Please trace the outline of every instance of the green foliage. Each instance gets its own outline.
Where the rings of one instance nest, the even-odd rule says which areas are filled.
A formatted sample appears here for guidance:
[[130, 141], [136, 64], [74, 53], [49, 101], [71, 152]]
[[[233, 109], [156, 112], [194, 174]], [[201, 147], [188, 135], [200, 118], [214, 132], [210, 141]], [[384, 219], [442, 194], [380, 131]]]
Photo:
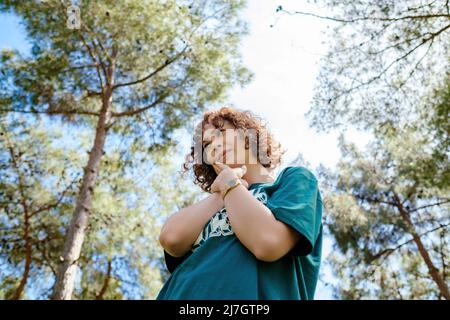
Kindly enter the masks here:
[[[392, 128], [391, 133], [369, 144], [363, 153], [341, 136], [341, 151], [343, 155], [335, 170], [323, 173], [327, 182], [325, 194], [326, 220], [327, 228], [336, 241], [335, 245], [337, 249], [328, 258], [340, 281], [336, 288], [336, 297], [351, 299], [369, 298], [388, 299], [436, 299], [442, 297], [430, 276], [428, 269], [412, 238], [414, 233], [418, 234], [423, 242], [435, 266], [444, 279], [450, 276], [448, 266], [448, 241], [450, 190], [448, 175], [448, 157], [444, 162], [436, 161], [434, 157], [436, 148], [440, 147], [424, 137], [414, 128]], [[399, 212], [399, 205], [394, 196], [400, 197], [401, 206], [405, 209], [413, 224], [413, 230]], [[421, 122], [423, 128], [427, 125]]]
[[[448, 239], [450, 191], [449, 160], [449, 75], [448, 71], [450, 40], [449, 10], [447, 1], [375, 1], [320, 0], [313, 1], [330, 13], [312, 16], [331, 22], [326, 34], [331, 41], [328, 52], [323, 59], [311, 108], [306, 114], [316, 130], [344, 129], [349, 125], [373, 133], [373, 140], [361, 151], [341, 135], [340, 146], [342, 157], [334, 171], [321, 167], [325, 200], [327, 228], [335, 240], [335, 249], [328, 259], [339, 280], [335, 290], [336, 297], [348, 299], [433, 299], [450, 298], [448, 291]], [[280, 6], [276, 12], [287, 11]]]
[[[29, 243], [31, 250], [29, 257], [31, 261], [30, 280], [36, 280], [44, 274], [51, 274], [55, 272], [59, 253], [62, 249], [62, 243], [64, 236], [64, 225], [67, 221], [72, 209], [80, 174], [77, 169], [81, 166], [84, 159], [77, 151], [78, 145], [62, 147], [55, 142], [61, 139], [61, 128], [49, 132], [47, 124], [43, 121], [34, 121], [32, 127], [25, 117], [14, 117], [9, 121], [5, 121], [0, 124], [0, 174], [1, 178], [0, 191], [0, 213], [1, 269], [10, 275], [0, 279], [6, 289], [14, 278], [16, 282], [14, 289], [23, 277], [22, 273], [27, 256], [26, 244]], [[12, 297], [5, 293], [4, 298]]]
[[[92, 187], [93, 200], [85, 205], [91, 212], [83, 249], [77, 263], [82, 273], [73, 296], [79, 299], [155, 298], [165, 276], [162, 255], [157, 239], [162, 220], [180, 204], [188, 204], [197, 197], [192, 184], [186, 185], [173, 175], [174, 170], [167, 158], [177, 154], [173, 133], [203, 111], [206, 105], [223, 101], [231, 86], [249, 82], [253, 74], [242, 65], [238, 47], [240, 39], [248, 30], [238, 14], [246, 2], [240, 0], [226, 1], [222, 0], [189, 2], [171, 0], [162, 2], [149, 0], [95, 1], [80, 1], [80, 29], [68, 28], [67, 8], [72, 1], [0, 1], [0, 11], [13, 13], [20, 17], [32, 48], [31, 53], [21, 53], [16, 50], [3, 50], [0, 54], [0, 118], [2, 125], [0, 164], [0, 237], [2, 242], [1, 269], [8, 272], [0, 276], [2, 297], [13, 297], [25, 280], [25, 289], [20, 296], [48, 298], [59, 266], [66, 228], [70, 225], [76, 202], [80, 197], [81, 178], [93, 173], [84, 166], [91, 155], [94, 136], [105, 137], [98, 175]], [[25, 273], [25, 265], [30, 265], [30, 271]]]
[[[92, 214], [83, 251], [79, 261], [81, 276], [74, 295], [74, 299], [97, 299], [104, 285], [106, 289], [101, 299], [155, 298], [163, 282], [168, 276], [158, 239], [160, 227], [165, 219], [181, 206], [190, 204], [199, 199], [200, 191], [190, 180], [176, 174], [178, 170], [166, 154], [177, 155], [175, 149], [145, 155], [144, 161], [140, 161], [138, 148], [132, 162], [120, 155], [124, 153], [123, 143], [111, 144], [102, 162], [102, 170], [94, 194]], [[81, 168], [88, 154], [79, 150], [88, 150], [89, 133], [79, 131], [64, 123], [49, 125], [47, 121], [15, 117], [2, 123], [0, 146], [0, 172], [2, 177], [0, 185], [0, 220], [1, 262], [2, 274], [0, 278], [1, 298], [11, 298], [21, 280], [25, 258], [23, 231], [25, 211], [21, 203], [25, 197], [27, 212], [34, 212], [49, 207], [30, 218], [30, 240], [32, 244], [31, 272], [22, 299], [31, 293], [33, 298], [48, 298], [53, 283], [64, 238], [64, 230], [74, 209]], [[71, 134], [73, 143], [68, 144], [63, 134], [65, 130]], [[10, 148], [14, 153], [18, 169], [13, 166]], [[111, 271], [107, 270], [108, 261], [111, 261]]]
[[399, 1], [339, 0], [320, 0], [314, 1], [330, 14], [319, 16], [329, 23], [325, 33], [330, 40], [327, 54], [322, 60], [320, 70], [315, 87], [315, 92], [311, 107], [307, 115], [316, 129], [326, 131], [335, 128], [342, 128], [351, 124], [363, 129], [373, 130], [389, 121], [403, 125], [409, 123], [421, 111], [423, 99], [432, 93], [449, 69], [450, 39], [448, 35], [450, 31], [448, 4], [445, 0], [425, 2], [418, 0]]

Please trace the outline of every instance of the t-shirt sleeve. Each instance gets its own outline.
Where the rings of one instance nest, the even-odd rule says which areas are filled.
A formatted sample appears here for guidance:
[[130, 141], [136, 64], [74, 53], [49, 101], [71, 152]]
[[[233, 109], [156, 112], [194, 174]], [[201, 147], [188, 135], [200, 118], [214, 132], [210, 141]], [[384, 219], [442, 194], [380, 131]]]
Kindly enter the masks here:
[[315, 243], [319, 234], [321, 225], [321, 217], [316, 209], [318, 193], [318, 184], [317, 180], [311, 171], [303, 167], [289, 167], [283, 175], [277, 189], [273, 191], [267, 202], [267, 206], [274, 215], [276, 219], [285, 223], [297, 231], [301, 235], [300, 239], [288, 254], [299, 256], [305, 256], [312, 252]]
[[167, 268], [170, 273], [173, 273], [178, 266], [179, 265], [188, 257], [192, 254], [192, 251], [187, 252], [184, 256], [179, 257], [175, 257], [171, 255], [165, 250], [164, 251], [164, 257]]

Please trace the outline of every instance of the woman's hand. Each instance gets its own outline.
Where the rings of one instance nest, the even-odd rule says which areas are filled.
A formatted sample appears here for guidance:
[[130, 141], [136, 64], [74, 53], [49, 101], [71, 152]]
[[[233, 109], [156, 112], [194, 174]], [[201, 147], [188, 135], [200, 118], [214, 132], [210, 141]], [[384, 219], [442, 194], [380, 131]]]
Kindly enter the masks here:
[[219, 193], [227, 187], [226, 183], [230, 180], [235, 178], [239, 179], [244, 186], [248, 189], [248, 182], [241, 178], [246, 172], [247, 169], [245, 165], [238, 168], [232, 168], [222, 163], [216, 161], [213, 165], [214, 169], [219, 173], [215, 180], [211, 186], [211, 191], [214, 192], [219, 192]]
[[[213, 166], [215, 170], [218, 174], [225, 168], [228, 168], [233, 170], [236, 169], [243, 169], [244, 171], [242, 175], [242, 176], [245, 175], [246, 171], [246, 166], [244, 165], [239, 168], [234, 168], [234, 169], [225, 164], [216, 161], [214, 165], [213, 163]], [[241, 177], [240, 179], [239, 177], [240, 182], [248, 189], [249, 186], [247, 181]]]

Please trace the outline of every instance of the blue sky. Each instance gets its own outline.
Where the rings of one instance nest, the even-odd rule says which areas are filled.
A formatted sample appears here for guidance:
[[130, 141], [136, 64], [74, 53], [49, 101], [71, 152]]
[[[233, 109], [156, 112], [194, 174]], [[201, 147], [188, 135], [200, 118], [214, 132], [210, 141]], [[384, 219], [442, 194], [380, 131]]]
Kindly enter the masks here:
[[[250, 34], [243, 39], [241, 50], [245, 65], [255, 73], [254, 81], [244, 88], [234, 88], [230, 93], [228, 102], [236, 107], [253, 111], [268, 121], [271, 130], [287, 151], [284, 160], [285, 166], [300, 153], [314, 168], [321, 163], [328, 167], [334, 167], [340, 156], [337, 146], [337, 131], [326, 134], [319, 134], [309, 127], [303, 113], [308, 111], [313, 91], [314, 82], [318, 72], [318, 64], [327, 47], [322, 31], [325, 27], [325, 22], [311, 17], [282, 15], [274, 11], [279, 4], [289, 10], [299, 10], [319, 13], [318, 8], [301, 1], [290, 0], [282, 1], [264, 0], [266, 1], [250, 0], [247, 7], [242, 14], [244, 19], [249, 23]], [[18, 19], [10, 15], [1, 14], [0, 23], [0, 49], [9, 47], [28, 52], [29, 47], [24, 36], [24, 31], [18, 23]], [[367, 143], [369, 138], [366, 134], [351, 129], [347, 130], [347, 137], [361, 147]], [[317, 290], [315, 299], [332, 299], [331, 290], [320, 281]], [[180, 147], [187, 152], [191, 140], [183, 133], [179, 133]], [[326, 237], [324, 243], [323, 260], [331, 250], [332, 240]], [[322, 268], [324, 282], [335, 281], [329, 269]], [[181, 165], [183, 159], [179, 157], [177, 166]]]
[[[278, 172], [296, 158], [299, 153], [311, 164], [312, 169], [321, 164], [333, 169], [341, 156], [338, 146], [338, 131], [332, 131], [328, 134], [317, 133], [314, 129], [310, 128], [304, 115], [309, 109], [316, 77], [319, 71], [320, 58], [327, 52], [327, 41], [322, 32], [330, 22], [300, 15], [289, 15], [276, 13], [276, 8], [281, 4], [285, 10], [320, 13], [325, 15], [321, 8], [296, 0], [250, 0], [242, 15], [249, 24], [250, 34], [243, 38], [241, 49], [244, 64], [255, 73], [254, 80], [244, 88], [236, 87], [231, 91], [227, 102], [239, 108], [252, 111], [265, 119], [275, 137], [287, 151]], [[329, 282], [336, 283], [337, 279], [333, 277], [331, 270], [323, 263], [321, 269], [322, 275], [316, 291], [316, 299], [332, 299], [332, 293], [329, 286], [324, 285]], [[370, 139], [369, 135], [349, 127], [345, 137], [362, 149]], [[332, 239], [325, 235], [323, 246], [323, 261], [325, 262], [332, 249]], [[188, 150], [190, 140], [182, 137], [187, 135], [179, 134], [184, 149]], [[179, 158], [178, 166], [182, 164], [183, 159]]]
[[15, 48], [25, 52], [29, 50], [30, 45], [26, 42], [24, 29], [18, 24], [18, 20], [15, 16], [5, 14], [1, 14], [0, 27], [0, 49], [7, 48]]

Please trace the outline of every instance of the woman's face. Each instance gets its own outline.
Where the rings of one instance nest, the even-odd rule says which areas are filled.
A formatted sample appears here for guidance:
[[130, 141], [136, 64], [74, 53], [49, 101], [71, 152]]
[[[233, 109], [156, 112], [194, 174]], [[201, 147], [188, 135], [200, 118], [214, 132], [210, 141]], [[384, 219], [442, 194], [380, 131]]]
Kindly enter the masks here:
[[224, 163], [233, 168], [238, 167], [244, 164], [256, 163], [256, 161], [249, 150], [245, 148], [245, 138], [242, 130], [236, 129], [233, 124], [226, 120], [224, 120], [224, 124], [222, 128], [215, 128], [212, 124], [208, 123], [205, 125], [203, 133], [203, 141], [204, 155], [206, 158], [208, 163], [211, 164], [216, 161]]

